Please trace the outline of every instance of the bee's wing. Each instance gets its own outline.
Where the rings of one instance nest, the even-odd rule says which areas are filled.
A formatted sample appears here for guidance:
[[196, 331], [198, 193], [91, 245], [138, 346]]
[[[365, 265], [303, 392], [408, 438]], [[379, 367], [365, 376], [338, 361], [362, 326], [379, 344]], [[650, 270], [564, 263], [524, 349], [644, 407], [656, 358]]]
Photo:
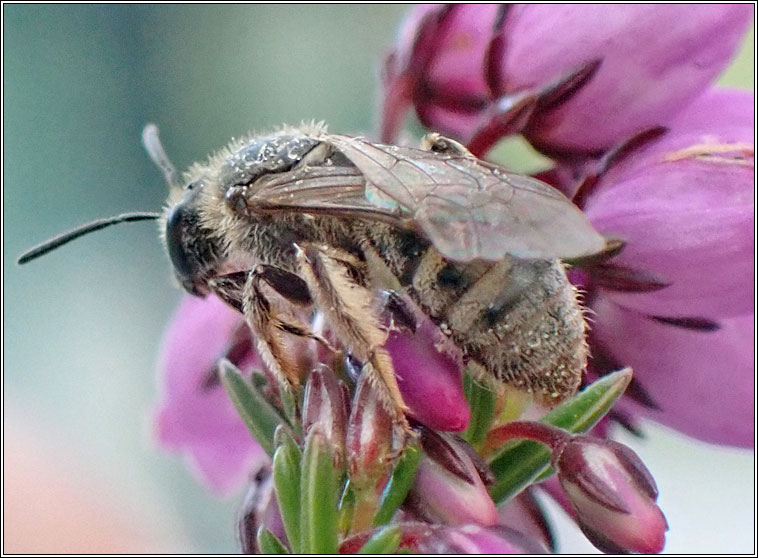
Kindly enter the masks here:
[[256, 188], [248, 194], [248, 203], [265, 212], [284, 212], [296, 210], [301, 212], [334, 215], [344, 217], [356, 217], [387, 222], [399, 226], [412, 226], [407, 220], [407, 216], [396, 206], [390, 207], [377, 204], [375, 198], [368, 194], [370, 188], [362, 172], [356, 167], [331, 166], [327, 167], [311, 167], [304, 170], [290, 173], [278, 173], [264, 176], [256, 182]]
[[324, 138], [354, 164], [355, 168], [340, 166], [313, 167], [299, 177], [276, 175], [262, 179], [252, 198], [260, 207], [275, 210], [299, 210], [317, 213], [368, 218], [418, 230], [428, 237], [443, 256], [458, 261], [480, 259], [498, 261], [508, 254], [521, 258], [572, 259], [596, 253], [604, 249], [606, 241], [592, 227], [578, 208], [556, 190], [538, 180], [509, 172], [469, 156], [443, 155], [418, 149], [374, 144], [357, 138], [331, 135]]
[[509, 172], [471, 156], [443, 155], [418, 149], [374, 144], [361, 139], [342, 136], [329, 136], [329, 140], [362, 172], [367, 181], [366, 196], [377, 205], [395, 209], [421, 229], [443, 255], [453, 260], [468, 261], [473, 259], [500, 260], [507, 254], [523, 258], [574, 259], [601, 252], [607, 242], [592, 226], [581, 211], [557, 190], [534, 178]]

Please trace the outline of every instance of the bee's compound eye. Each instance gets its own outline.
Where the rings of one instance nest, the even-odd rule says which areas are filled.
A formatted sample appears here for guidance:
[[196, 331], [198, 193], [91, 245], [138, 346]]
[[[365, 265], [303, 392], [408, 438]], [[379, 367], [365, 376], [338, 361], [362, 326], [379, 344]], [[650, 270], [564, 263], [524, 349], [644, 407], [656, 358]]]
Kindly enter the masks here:
[[172, 208], [167, 219], [166, 230], [166, 242], [168, 253], [177, 274], [186, 279], [192, 279], [196, 273], [196, 266], [193, 259], [188, 252], [185, 246], [185, 240], [190, 223], [188, 212], [184, 204], [180, 202]]

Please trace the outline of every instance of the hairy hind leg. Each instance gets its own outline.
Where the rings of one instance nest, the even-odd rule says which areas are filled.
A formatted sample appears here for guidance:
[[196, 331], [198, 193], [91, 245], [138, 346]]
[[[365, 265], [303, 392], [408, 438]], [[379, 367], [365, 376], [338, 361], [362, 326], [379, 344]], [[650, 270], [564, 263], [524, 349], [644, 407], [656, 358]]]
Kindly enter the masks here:
[[297, 257], [301, 275], [315, 299], [316, 304], [325, 314], [336, 335], [361, 362], [370, 365], [364, 368], [372, 385], [379, 393], [385, 407], [405, 429], [409, 428], [404, 413], [408, 410], [401, 396], [389, 354], [383, 347], [387, 339], [387, 333], [377, 312], [374, 291], [359, 282], [360, 270], [356, 269], [357, 259], [350, 254], [340, 250], [323, 246], [306, 245], [299, 248]]

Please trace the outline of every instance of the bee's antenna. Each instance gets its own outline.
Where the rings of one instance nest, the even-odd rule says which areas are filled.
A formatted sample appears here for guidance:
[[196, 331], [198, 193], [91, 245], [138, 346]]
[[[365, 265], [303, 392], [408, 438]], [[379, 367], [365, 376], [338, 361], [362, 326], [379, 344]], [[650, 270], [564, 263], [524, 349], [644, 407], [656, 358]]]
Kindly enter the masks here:
[[180, 188], [182, 185], [177, 172], [174, 166], [166, 154], [160, 141], [158, 127], [154, 124], [150, 123], [143, 128], [142, 137], [143, 144], [152, 161], [159, 167], [163, 174], [166, 181], [170, 188]]
[[127, 213], [112, 217], [96, 220], [59, 235], [40, 244], [21, 255], [17, 262], [19, 265], [24, 264], [41, 256], [69, 242], [89, 233], [120, 223], [127, 222], [158, 219], [161, 214], [152, 212], [135, 212], [131, 213]]

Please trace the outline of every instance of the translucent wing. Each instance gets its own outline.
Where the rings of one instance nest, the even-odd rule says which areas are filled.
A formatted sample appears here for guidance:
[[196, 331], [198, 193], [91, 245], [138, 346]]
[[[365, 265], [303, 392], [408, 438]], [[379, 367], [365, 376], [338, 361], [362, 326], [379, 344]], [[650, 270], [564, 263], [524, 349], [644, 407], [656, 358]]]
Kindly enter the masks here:
[[498, 261], [508, 254], [521, 258], [574, 259], [599, 252], [605, 248], [605, 239], [596, 232], [578, 208], [555, 189], [533, 178], [512, 173], [470, 156], [442, 154], [412, 148], [374, 144], [359, 138], [332, 135], [324, 137], [356, 167], [314, 167], [298, 182], [275, 176], [255, 194], [263, 202], [282, 209], [298, 207], [302, 210], [374, 219], [420, 230], [446, 258], [458, 261], [481, 259]]

